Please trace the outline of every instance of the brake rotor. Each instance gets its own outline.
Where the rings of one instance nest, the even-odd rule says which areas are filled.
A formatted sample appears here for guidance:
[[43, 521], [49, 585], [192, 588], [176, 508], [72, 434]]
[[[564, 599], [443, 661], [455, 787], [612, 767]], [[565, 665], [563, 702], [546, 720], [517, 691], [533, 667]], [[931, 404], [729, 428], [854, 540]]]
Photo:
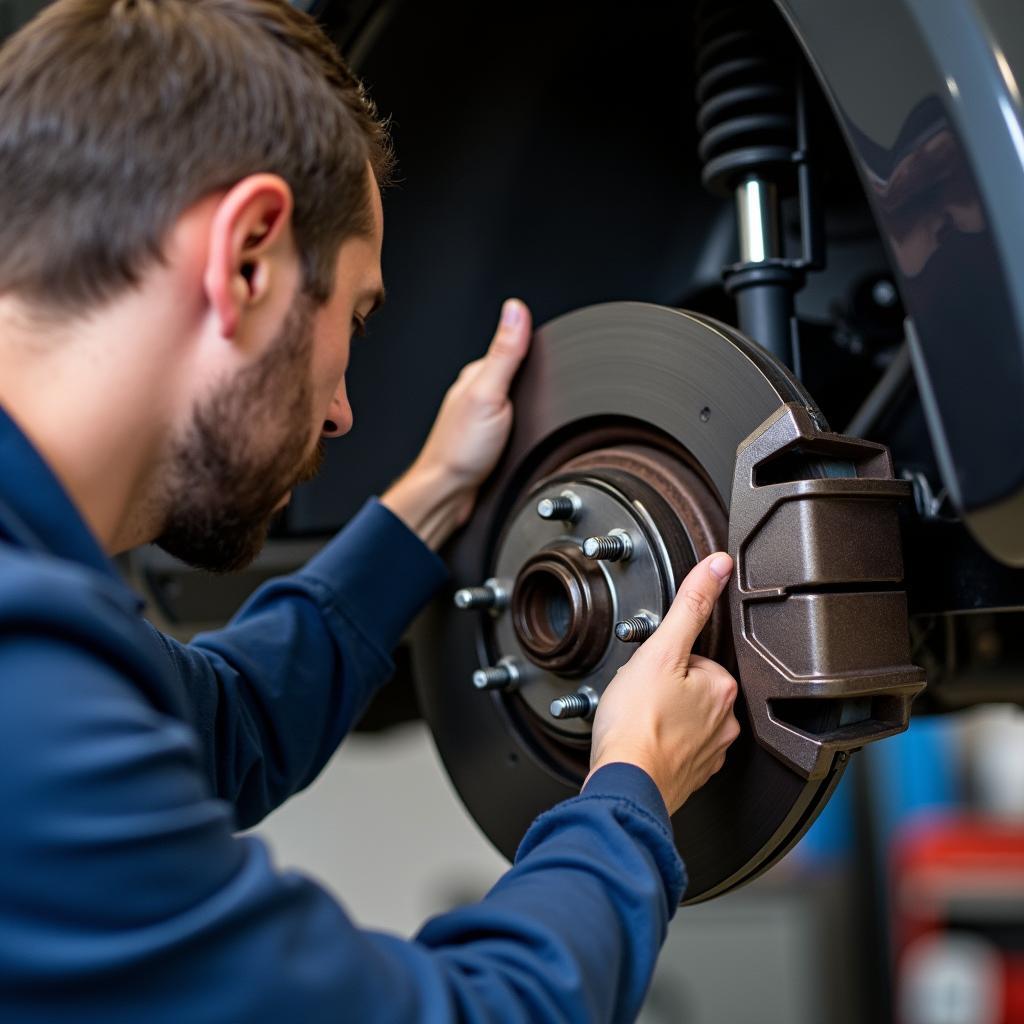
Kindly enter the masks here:
[[[554, 717], [554, 709], [586, 712], [636, 646], [615, 637], [615, 624], [649, 629], [662, 618], [681, 579], [696, 561], [727, 544], [727, 517], [738, 445], [786, 402], [808, 408], [819, 425], [823, 420], [799, 382], [739, 332], [698, 315], [640, 303], [615, 303], [572, 312], [539, 329], [514, 390], [516, 422], [504, 459], [482, 492], [473, 520], [446, 552], [457, 588], [492, 581], [485, 609], [457, 610], [448, 592], [423, 617], [414, 644], [420, 703], [450, 777], [469, 811], [492, 842], [510, 859], [535, 816], [578, 791], [588, 769], [590, 723], [588, 716]], [[744, 726], [721, 771], [673, 817], [674, 835], [690, 876], [684, 903], [699, 902], [745, 883], [780, 858], [806, 830], [833, 790], [847, 761], [843, 754], [813, 779], [792, 769], [756, 741], [743, 699], [743, 676], [736, 714]], [[728, 611], [721, 602], [701, 640], [701, 651], [735, 669]], [[836, 704], [823, 701], [812, 728], [826, 731], [838, 725]], [[606, 546], [612, 557], [586, 557], [582, 547], [592, 537]]]

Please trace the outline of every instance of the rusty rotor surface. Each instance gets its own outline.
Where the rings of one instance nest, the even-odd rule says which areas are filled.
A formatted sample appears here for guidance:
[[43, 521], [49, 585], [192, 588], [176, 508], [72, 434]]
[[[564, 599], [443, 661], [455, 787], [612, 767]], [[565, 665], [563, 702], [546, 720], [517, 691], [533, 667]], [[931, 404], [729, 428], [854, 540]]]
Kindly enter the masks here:
[[[515, 389], [516, 420], [507, 454], [484, 490], [473, 520], [446, 552], [457, 588], [497, 577], [511, 589], [510, 607], [497, 612], [455, 611], [448, 591], [421, 619], [414, 646], [421, 705], [451, 779], [471, 814], [498, 849], [510, 858], [535, 816], [578, 791], [587, 767], [590, 725], [586, 719], [554, 720], [547, 709], [552, 698], [584, 685], [600, 693], [634, 649], [611, 636], [614, 621], [642, 610], [660, 619], [684, 574], [696, 560], [726, 544], [727, 514], [737, 446], [782, 404], [793, 401], [814, 407], [799, 383], [735, 330], [694, 314], [638, 303], [614, 303], [573, 312], [540, 328]], [[762, 748], [745, 727], [721, 771], [673, 817], [673, 829], [691, 881], [683, 902], [701, 901], [744, 884], [779, 859], [807, 829], [837, 783], [845, 762], [840, 760], [824, 778], [807, 781]], [[582, 540], [614, 523], [627, 531], [635, 550], [627, 564], [595, 563], [580, 554]], [[545, 522], [536, 513], [538, 499], [567, 489], [580, 495], [584, 512], [573, 521]], [[503, 691], [481, 692], [470, 683], [473, 671], [505, 658], [521, 669], [515, 685]], [[730, 622], [721, 606], [701, 640], [703, 651], [732, 667]], [[742, 724], [748, 719], [742, 696], [736, 709]]]

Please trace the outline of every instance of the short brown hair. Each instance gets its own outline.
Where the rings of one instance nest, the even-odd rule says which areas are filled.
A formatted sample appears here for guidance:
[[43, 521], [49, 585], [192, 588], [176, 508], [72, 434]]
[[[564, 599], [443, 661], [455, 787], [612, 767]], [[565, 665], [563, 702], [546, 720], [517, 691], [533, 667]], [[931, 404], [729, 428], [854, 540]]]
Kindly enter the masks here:
[[78, 313], [103, 303], [138, 282], [144, 269], [161, 258], [161, 247], [172, 224], [191, 204], [256, 172], [276, 173], [289, 183], [294, 195], [293, 232], [303, 265], [305, 290], [320, 303], [331, 294], [337, 250], [346, 237], [370, 231], [367, 160], [383, 185], [392, 167], [387, 134], [364, 90], [316, 22], [282, 0], [57, 0], [0, 49], [0, 293], [10, 292], [54, 313]]

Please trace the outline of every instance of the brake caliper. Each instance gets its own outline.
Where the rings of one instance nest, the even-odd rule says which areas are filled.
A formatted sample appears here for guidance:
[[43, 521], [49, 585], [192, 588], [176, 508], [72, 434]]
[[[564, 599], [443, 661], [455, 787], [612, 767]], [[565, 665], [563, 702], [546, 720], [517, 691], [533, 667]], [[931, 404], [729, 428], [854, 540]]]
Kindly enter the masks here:
[[898, 511], [900, 504], [911, 497], [910, 483], [894, 479], [891, 458], [883, 445], [822, 431], [811, 411], [793, 402], [781, 407], [738, 447], [730, 511], [729, 548], [737, 564], [729, 597], [741, 687], [757, 742], [798, 773], [809, 779], [824, 777], [838, 758], [871, 742], [906, 730], [912, 701], [925, 685], [924, 670], [912, 664]]

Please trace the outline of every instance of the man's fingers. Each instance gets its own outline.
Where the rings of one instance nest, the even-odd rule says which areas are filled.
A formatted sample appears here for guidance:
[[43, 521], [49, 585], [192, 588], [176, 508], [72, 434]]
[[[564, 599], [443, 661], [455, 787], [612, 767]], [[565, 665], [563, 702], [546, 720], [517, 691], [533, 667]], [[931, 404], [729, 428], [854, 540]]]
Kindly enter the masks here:
[[501, 319], [496, 333], [483, 360], [475, 382], [482, 391], [500, 397], [507, 395], [511, 383], [528, 350], [532, 328], [530, 311], [523, 302], [517, 299], [509, 299], [503, 304]]
[[659, 644], [667, 645], [681, 660], [689, 656], [700, 633], [706, 624], [732, 570], [733, 564], [729, 555], [719, 552], [709, 556], [695, 566], [683, 581], [671, 606], [655, 635]]

